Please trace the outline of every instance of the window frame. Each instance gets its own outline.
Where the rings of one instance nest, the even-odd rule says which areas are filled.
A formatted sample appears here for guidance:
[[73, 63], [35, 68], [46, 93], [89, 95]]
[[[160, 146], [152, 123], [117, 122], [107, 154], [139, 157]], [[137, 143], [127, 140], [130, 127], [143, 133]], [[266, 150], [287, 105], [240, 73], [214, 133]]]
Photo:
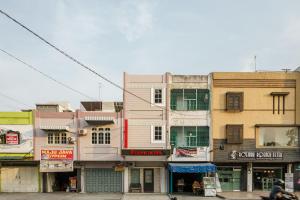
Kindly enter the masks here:
[[68, 136], [67, 132], [50, 132], [48, 133], [47, 134], [47, 144], [52, 145], [66, 145], [70, 144], [68, 142]]
[[[156, 105], [161, 106], [165, 106], [166, 92], [166, 88], [164, 87], [153, 87], [155, 88], [151, 88], [151, 107], [152, 107]], [[161, 103], [157, 103], [155, 102], [156, 98], [156, 96], [155, 91], [157, 90], [161, 90]]]
[[[210, 103], [210, 91], [209, 89], [201, 88], [174, 88], [170, 90], [170, 109], [176, 111], [209, 111]], [[181, 97], [182, 101], [182, 105], [180, 106], [183, 108], [178, 108], [180, 104], [173, 105], [173, 101], [178, 102], [176, 98], [175, 101], [173, 98], [175, 98], [173, 95], [175, 95], [175, 97], [177, 93], [177, 97]], [[194, 90], [194, 92], [195, 98], [192, 98], [186, 97], [186, 92], [188, 92], [188, 90]], [[180, 91], [180, 92], [174, 92], [176, 91], [174, 90]]]
[[[90, 140], [92, 145], [111, 145], [111, 128], [105, 127], [107, 128], [101, 127], [99, 128], [93, 127], [91, 132], [92, 132], [91, 136], [91, 140]], [[94, 142], [96, 141], [96, 143]], [[95, 139], [96, 137], [96, 140]]]
[[[265, 149], [263, 148], [272, 149], [292, 149], [299, 148], [300, 146], [300, 127], [298, 126], [262, 126], [260, 127], [256, 127], [256, 148]], [[260, 143], [260, 129], [262, 128], [296, 128], [298, 133], [298, 139], [297, 137], [298, 141], [298, 145], [289, 147], [290, 146], [261, 146]]]
[[[243, 144], [244, 134], [244, 125], [242, 124], [227, 124], [226, 127], [226, 143], [229, 144]], [[234, 132], [235, 129], [239, 129], [239, 135], [239, 140], [237, 140], [238, 137], [234, 136], [237, 133], [231, 132], [233, 133], [228, 132], [230, 131], [231, 128]], [[232, 134], [233, 136], [231, 137], [230, 138], [229, 134]], [[235, 139], [230, 139], [233, 138]]]
[[[226, 107], [226, 111], [229, 112], [242, 112], [244, 109], [244, 92], [227, 92], [226, 95], [225, 99], [226, 101], [225, 105]], [[230, 101], [229, 99], [230, 97], [233, 98], [239, 97], [239, 103], [238, 107], [235, 107], [234, 102], [232, 106], [229, 105], [229, 101]], [[232, 100], [234, 101], [234, 99]]]
[[[165, 143], [165, 126], [163, 125], [151, 125], [151, 143], [156, 144], [161, 144]], [[157, 127], [161, 127], [161, 138], [163, 139], [159, 140], [155, 140], [155, 130]]]

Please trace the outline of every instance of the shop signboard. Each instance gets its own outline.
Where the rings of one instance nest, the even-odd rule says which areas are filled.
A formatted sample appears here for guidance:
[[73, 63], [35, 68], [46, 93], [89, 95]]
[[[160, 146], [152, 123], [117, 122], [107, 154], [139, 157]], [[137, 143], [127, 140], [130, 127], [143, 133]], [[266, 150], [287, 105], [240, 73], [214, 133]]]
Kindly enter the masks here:
[[71, 160], [41, 160], [40, 163], [40, 172], [69, 172], [73, 171], [73, 161]]
[[8, 131], [6, 134], [6, 144], [16, 145], [19, 144], [19, 134], [21, 133], [13, 131]]
[[122, 155], [129, 156], [159, 156], [170, 155], [170, 150], [166, 150], [154, 149], [156, 150], [148, 149], [144, 149], [146, 150], [140, 149], [123, 149], [122, 151]]
[[294, 192], [294, 177], [293, 173], [285, 173], [285, 190], [289, 192]]
[[[29, 157], [33, 157], [33, 126], [31, 125], [2, 125], [1, 123], [0, 128], [0, 153], [4, 155], [8, 154], [17, 155], [24, 154], [27, 158]], [[21, 156], [20, 159], [23, 159], [25, 156]], [[3, 155], [0, 155], [0, 160], [2, 156]]]
[[234, 150], [229, 153], [229, 159], [232, 160], [282, 160], [283, 158], [283, 154], [282, 152], [274, 151], [237, 151]]
[[41, 150], [41, 160], [73, 160], [73, 149], [67, 150], [59, 149], [61, 150], [52, 150], [46, 149], [48, 150]]

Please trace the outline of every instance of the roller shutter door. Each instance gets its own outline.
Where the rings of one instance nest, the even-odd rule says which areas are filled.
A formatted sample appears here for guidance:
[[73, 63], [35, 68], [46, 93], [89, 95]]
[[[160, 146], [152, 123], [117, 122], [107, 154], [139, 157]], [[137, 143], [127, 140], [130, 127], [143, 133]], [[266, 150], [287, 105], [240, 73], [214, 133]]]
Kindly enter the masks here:
[[4, 167], [2, 168], [1, 169], [1, 181], [0, 179], [1, 185], [1, 192], [38, 192], [39, 188], [39, 182], [38, 169], [35, 167]]
[[92, 169], [87, 168], [86, 170], [85, 168], [85, 173], [86, 181], [85, 179], [86, 185], [86, 191], [89, 192], [121, 192], [122, 190], [122, 173], [120, 172], [115, 172], [114, 169], [108, 169], [90, 168]]

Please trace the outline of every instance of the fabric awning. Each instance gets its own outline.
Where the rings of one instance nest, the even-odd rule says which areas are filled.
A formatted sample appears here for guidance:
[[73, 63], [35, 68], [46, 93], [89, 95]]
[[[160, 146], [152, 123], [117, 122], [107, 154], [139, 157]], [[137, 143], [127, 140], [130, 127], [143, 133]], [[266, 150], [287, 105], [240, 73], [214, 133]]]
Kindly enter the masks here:
[[99, 124], [99, 125], [103, 124], [107, 124], [114, 123], [114, 118], [110, 116], [87, 116], [84, 118], [87, 123], [92, 124]]
[[68, 131], [71, 129], [67, 126], [51, 125], [44, 125], [40, 126], [40, 129], [48, 131]]
[[216, 172], [216, 167], [214, 164], [208, 163], [169, 163], [168, 169], [172, 172], [175, 173], [203, 173], [212, 172]]

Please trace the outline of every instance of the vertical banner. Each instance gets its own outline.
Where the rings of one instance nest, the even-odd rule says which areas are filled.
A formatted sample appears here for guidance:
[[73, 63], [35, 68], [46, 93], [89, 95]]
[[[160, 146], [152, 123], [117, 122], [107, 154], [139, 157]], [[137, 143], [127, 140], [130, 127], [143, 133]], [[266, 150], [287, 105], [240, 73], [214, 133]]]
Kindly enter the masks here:
[[124, 148], [128, 148], [128, 119], [125, 119], [124, 122], [124, 136], [123, 134], [124, 138], [123, 136], [124, 144]]
[[285, 190], [289, 192], [294, 192], [294, 178], [293, 173], [285, 173]]

